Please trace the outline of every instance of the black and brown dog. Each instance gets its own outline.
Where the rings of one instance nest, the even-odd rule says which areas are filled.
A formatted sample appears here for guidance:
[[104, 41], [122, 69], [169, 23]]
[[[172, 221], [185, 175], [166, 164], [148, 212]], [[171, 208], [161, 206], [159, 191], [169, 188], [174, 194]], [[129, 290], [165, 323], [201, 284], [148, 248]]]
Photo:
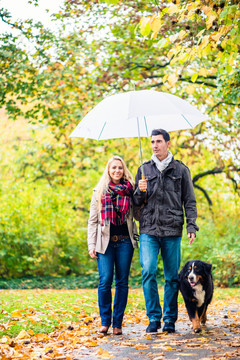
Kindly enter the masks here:
[[214, 286], [213, 285], [212, 275], [211, 271], [212, 265], [202, 261], [198, 260], [191, 260], [186, 263], [179, 274], [179, 279], [180, 291], [183, 297], [188, 314], [193, 326], [193, 331], [197, 333], [201, 331], [201, 324], [205, 324], [207, 319], [206, 314], [207, 308], [210, 303], [212, 299]]

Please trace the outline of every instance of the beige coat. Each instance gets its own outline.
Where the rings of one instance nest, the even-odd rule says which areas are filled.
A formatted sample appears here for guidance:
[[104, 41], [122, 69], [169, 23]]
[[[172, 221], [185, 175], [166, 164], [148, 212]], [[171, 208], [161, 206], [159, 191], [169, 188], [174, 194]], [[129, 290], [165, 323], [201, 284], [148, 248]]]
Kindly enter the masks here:
[[[106, 250], [109, 243], [110, 237], [110, 223], [106, 225], [101, 226], [101, 214], [98, 209], [98, 206], [96, 196], [96, 191], [94, 188], [90, 208], [90, 214], [88, 222], [88, 251], [95, 249], [96, 252], [104, 254]], [[129, 217], [128, 215], [127, 220], [127, 224], [130, 237], [134, 248], [138, 247], [137, 241], [134, 238], [134, 234], [137, 234], [137, 228], [135, 223], [133, 220], [133, 206], [131, 201]]]

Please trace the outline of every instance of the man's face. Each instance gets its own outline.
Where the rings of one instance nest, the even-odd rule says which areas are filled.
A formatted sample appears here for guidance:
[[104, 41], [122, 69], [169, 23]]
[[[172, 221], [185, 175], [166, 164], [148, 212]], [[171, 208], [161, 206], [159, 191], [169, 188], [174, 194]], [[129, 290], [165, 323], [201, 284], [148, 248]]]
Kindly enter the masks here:
[[166, 142], [163, 137], [163, 135], [153, 135], [151, 138], [151, 142], [153, 153], [154, 154], [155, 154], [160, 161], [164, 160], [168, 155], [168, 150], [170, 146], [170, 141], [168, 141]]

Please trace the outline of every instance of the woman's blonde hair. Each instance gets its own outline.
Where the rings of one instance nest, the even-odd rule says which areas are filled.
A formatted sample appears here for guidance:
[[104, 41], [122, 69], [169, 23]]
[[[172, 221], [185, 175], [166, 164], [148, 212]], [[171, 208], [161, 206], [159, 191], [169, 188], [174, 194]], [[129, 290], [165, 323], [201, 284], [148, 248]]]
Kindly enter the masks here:
[[98, 204], [98, 208], [100, 212], [101, 208], [101, 202], [102, 196], [106, 191], [108, 187], [109, 182], [111, 181], [111, 178], [109, 174], [109, 170], [110, 166], [113, 161], [117, 160], [121, 162], [123, 167], [123, 180], [126, 180], [130, 182], [134, 189], [134, 182], [133, 178], [124, 161], [120, 156], [113, 156], [113, 157], [109, 159], [105, 169], [96, 187], [96, 196]]

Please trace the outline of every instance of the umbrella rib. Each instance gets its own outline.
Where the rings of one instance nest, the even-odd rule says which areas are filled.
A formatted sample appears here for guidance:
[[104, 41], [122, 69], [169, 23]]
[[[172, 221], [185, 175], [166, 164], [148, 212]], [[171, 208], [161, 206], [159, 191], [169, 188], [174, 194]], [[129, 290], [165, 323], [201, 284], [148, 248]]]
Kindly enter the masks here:
[[106, 120], [101, 130], [100, 134], [98, 138], [99, 141], [100, 139], [100, 138], [104, 129], [104, 128], [106, 124]]
[[140, 134], [139, 119], [137, 116], [137, 123], [138, 131], [139, 147], [140, 152], [141, 168], [143, 177], [144, 179], [144, 171], [142, 157], [141, 141]]
[[182, 116], [185, 120], [191, 127], [192, 129], [193, 127], [191, 124], [186, 118], [183, 114], [181, 114]]
[[149, 136], [148, 131], [146, 119], [145, 115], [144, 118], [145, 123], [146, 131], [147, 136]]

